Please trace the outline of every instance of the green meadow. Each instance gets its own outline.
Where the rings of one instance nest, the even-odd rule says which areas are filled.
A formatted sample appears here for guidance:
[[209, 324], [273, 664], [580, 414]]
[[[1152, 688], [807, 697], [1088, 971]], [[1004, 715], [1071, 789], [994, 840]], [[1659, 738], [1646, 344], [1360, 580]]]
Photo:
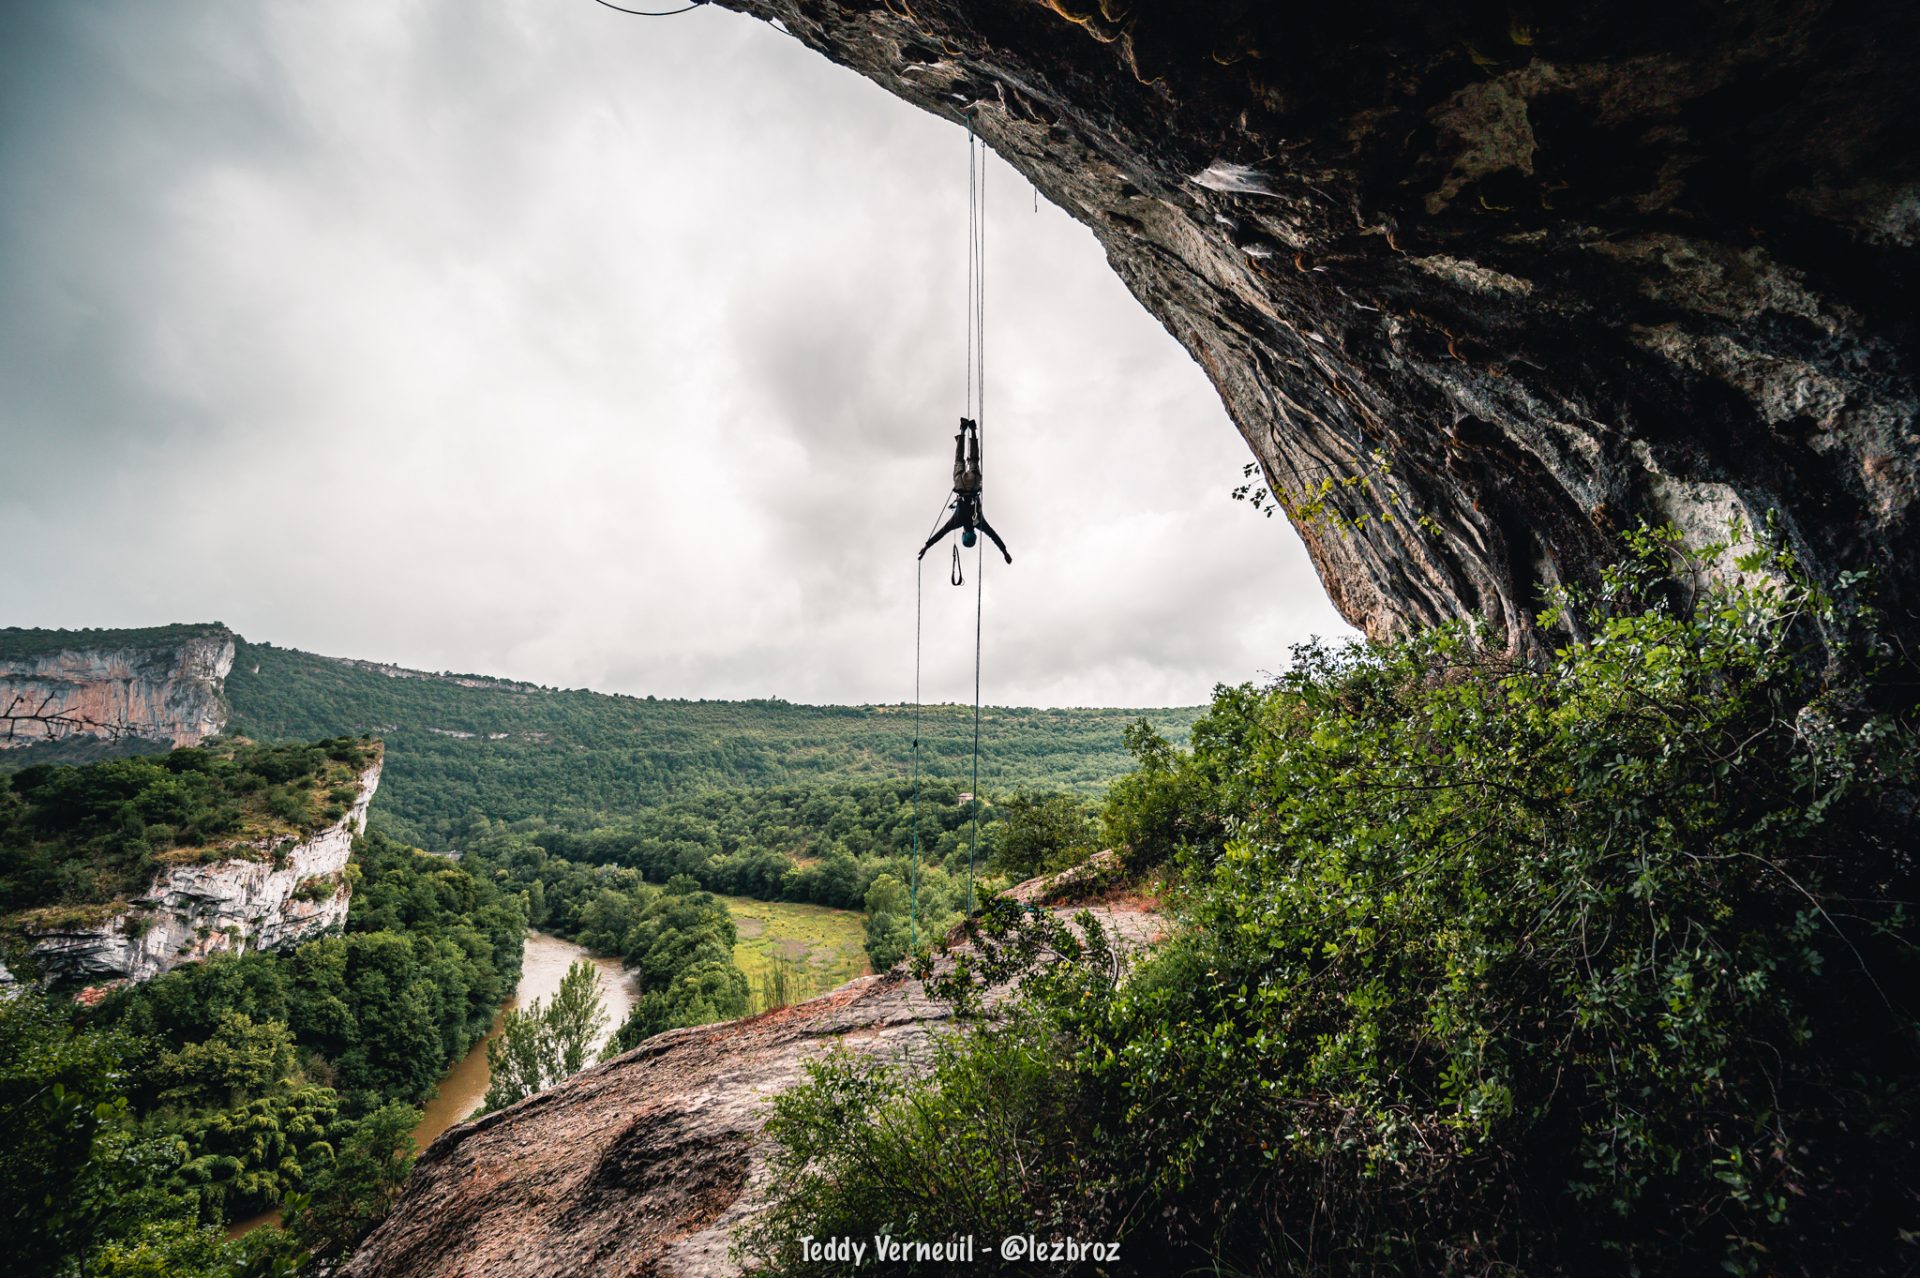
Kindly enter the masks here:
[[733, 958], [748, 978], [753, 994], [755, 1011], [764, 1010], [763, 982], [783, 960], [800, 985], [789, 1001], [814, 996], [871, 971], [865, 952], [865, 918], [862, 912], [803, 903], [773, 902], [738, 896], [722, 896], [739, 931]]

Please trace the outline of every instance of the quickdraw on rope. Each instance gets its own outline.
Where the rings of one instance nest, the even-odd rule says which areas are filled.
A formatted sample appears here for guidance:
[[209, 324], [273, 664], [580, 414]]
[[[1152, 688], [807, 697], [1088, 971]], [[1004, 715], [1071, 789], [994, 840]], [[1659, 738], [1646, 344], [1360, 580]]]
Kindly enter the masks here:
[[950, 579], [951, 584], [957, 587], [962, 585], [964, 580], [959, 547], [957, 543], [952, 547], [952, 555]]

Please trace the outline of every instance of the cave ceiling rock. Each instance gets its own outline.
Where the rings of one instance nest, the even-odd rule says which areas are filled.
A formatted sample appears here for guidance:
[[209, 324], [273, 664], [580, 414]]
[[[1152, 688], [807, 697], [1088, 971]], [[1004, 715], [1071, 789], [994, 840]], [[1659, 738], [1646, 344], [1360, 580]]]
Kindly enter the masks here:
[[1176, 4], [1089, 0], [716, 0], [766, 21], [920, 108], [972, 125], [997, 153], [1097, 236], [1118, 276], [1206, 370], [1343, 615], [1376, 638], [1450, 618], [1484, 617], [1519, 648], [1542, 648], [1534, 618], [1552, 585], [1591, 581], [1637, 522], [1671, 522], [1696, 541], [1769, 513], [1817, 577], [1870, 568], [1891, 627], [1920, 641], [1913, 261], [1920, 220], [1920, 158], [1906, 123], [1920, 115], [1920, 8], [1896, 3], [1730, 5], [1702, 0], [1544, 5], [1361, 0], [1330, 7], [1215, 0]]

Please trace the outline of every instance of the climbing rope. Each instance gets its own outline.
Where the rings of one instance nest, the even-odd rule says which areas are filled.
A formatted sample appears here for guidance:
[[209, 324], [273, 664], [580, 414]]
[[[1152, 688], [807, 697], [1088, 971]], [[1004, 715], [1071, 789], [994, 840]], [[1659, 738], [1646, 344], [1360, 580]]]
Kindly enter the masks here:
[[[979, 464], [984, 471], [984, 359], [986, 147], [975, 132], [973, 112], [966, 114], [968, 133], [968, 215], [965, 416], [975, 421]], [[922, 698], [924, 558], [917, 561], [913, 740], [912, 753], [912, 867], [910, 873], [910, 948], [918, 949], [918, 891], [921, 858]], [[969, 846], [967, 884], [967, 914], [974, 913], [981, 801], [979, 794], [984, 580], [984, 537], [975, 544], [976, 609]], [[950, 583], [959, 588], [965, 581], [959, 544], [952, 547]], [[932, 526], [938, 528], [945, 503]]]
[[917, 905], [920, 853], [921, 685], [921, 606], [924, 576], [924, 559], [916, 560], [916, 616], [914, 684], [915, 702], [912, 759], [913, 789], [913, 852], [910, 879], [910, 953], [917, 952]]
[[981, 624], [983, 612], [983, 593], [984, 575], [981, 571], [983, 544], [976, 543], [976, 643], [974, 671], [973, 739], [972, 760], [972, 827], [969, 851], [967, 895], [967, 913], [970, 917], [974, 911], [974, 884], [981, 801], [979, 787], [981, 704]]
[[[916, 592], [914, 686], [914, 722], [911, 755], [912, 795], [912, 856], [910, 876], [910, 952], [917, 949], [918, 889], [920, 878], [923, 703], [922, 699], [924, 559], [916, 561]], [[976, 612], [970, 810], [970, 831], [967, 888], [967, 914], [974, 912], [981, 801], [979, 791], [982, 709], [983, 562], [984, 538], [976, 544]], [[956, 579], [960, 569], [959, 548], [955, 545], [953, 562]]]
[[976, 387], [970, 387], [968, 416], [979, 422], [981, 466], [984, 472], [984, 362], [985, 252], [986, 149], [974, 130], [974, 114], [970, 111], [967, 116], [969, 159], [969, 253], [970, 358], [969, 373]]
[[[974, 129], [975, 114], [967, 112], [969, 177], [969, 230], [971, 373], [976, 385], [970, 397], [978, 427], [980, 466], [984, 474], [984, 390], [985, 386], [984, 363], [986, 152]], [[974, 890], [978, 845], [981, 798], [979, 793], [981, 674], [983, 591], [983, 539], [976, 546], [976, 630], [975, 641], [971, 813], [967, 891], [967, 915], [972, 916], [975, 907]]]

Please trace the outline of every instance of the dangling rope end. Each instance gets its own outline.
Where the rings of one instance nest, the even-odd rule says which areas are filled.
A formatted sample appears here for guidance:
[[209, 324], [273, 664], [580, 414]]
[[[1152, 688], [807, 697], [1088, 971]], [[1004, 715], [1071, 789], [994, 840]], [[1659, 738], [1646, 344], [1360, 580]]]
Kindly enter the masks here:
[[595, 0], [605, 7], [631, 16], [654, 17], [675, 16], [706, 5], [711, 0], [693, 0], [679, 8], [667, 10], [652, 10], [630, 9], [606, 0]]

